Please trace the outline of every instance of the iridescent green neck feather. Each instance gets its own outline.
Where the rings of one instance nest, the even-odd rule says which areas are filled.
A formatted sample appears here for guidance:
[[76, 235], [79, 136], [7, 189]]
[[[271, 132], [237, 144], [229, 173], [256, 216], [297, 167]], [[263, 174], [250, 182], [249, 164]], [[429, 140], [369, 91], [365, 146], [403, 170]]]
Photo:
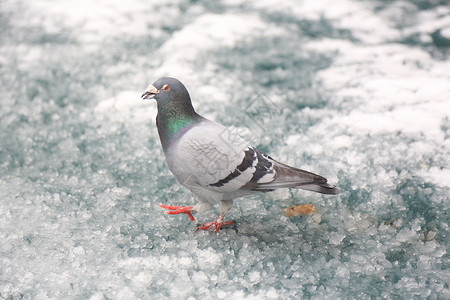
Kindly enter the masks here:
[[168, 121], [167, 128], [167, 132], [169, 136], [175, 136], [179, 131], [188, 126], [194, 123], [195, 123], [195, 119], [191, 118], [192, 117], [188, 117], [186, 118], [179, 118], [169, 119]]
[[159, 134], [163, 149], [166, 150], [172, 142], [182, 136], [190, 127], [203, 119], [204, 118], [196, 113], [190, 103], [176, 102], [172, 102], [172, 104], [158, 105], [158, 113], [156, 121]]

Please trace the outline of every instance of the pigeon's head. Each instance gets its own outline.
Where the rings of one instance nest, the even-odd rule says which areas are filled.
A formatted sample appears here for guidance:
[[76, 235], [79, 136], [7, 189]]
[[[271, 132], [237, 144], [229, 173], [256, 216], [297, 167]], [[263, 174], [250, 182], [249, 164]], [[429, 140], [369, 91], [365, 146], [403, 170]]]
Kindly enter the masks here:
[[174, 78], [168, 77], [164, 77], [159, 79], [149, 86], [141, 97], [143, 99], [155, 99], [159, 105], [165, 106], [169, 104], [187, 104], [191, 105], [190, 97], [188, 92], [184, 85], [178, 80]]

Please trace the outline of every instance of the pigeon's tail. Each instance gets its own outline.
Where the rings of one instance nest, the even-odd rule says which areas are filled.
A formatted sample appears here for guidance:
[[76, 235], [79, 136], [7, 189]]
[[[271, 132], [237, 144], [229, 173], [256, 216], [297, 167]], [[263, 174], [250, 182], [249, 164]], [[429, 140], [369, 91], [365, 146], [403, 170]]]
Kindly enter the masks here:
[[327, 184], [327, 179], [319, 175], [300, 169], [285, 165], [286, 164], [281, 164], [280, 168], [285, 172], [281, 172], [289, 175], [287, 176], [291, 178], [293, 177], [297, 179], [297, 184], [293, 187], [296, 188], [316, 192], [324, 194], [329, 194], [334, 195], [338, 194], [342, 191], [337, 187], [328, 183]]
[[335, 195], [340, 193], [341, 191], [339, 188], [333, 185], [326, 183], [320, 183], [318, 184], [309, 184], [296, 186], [295, 188], [312, 191], [324, 194], [328, 194]]
[[328, 183], [327, 184], [327, 179], [321, 176], [301, 169], [295, 168], [271, 159], [273, 163], [273, 171], [275, 171], [274, 181], [268, 182], [252, 182], [247, 184], [245, 188], [258, 191], [268, 191], [280, 188], [294, 188], [306, 190], [324, 194], [328, 194], [335, 195], [340, 193], [342, 191], [337, 187]]

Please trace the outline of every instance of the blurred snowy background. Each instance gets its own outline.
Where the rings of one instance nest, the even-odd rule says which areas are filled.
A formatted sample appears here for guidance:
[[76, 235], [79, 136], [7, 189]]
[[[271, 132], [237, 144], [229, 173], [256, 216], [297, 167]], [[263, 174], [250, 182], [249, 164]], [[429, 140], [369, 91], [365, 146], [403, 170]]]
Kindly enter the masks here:
[[[449, 229], [450, 155], [450, 8], [446, 0], [377, 1], [373, 0], [259, 1], [184, 1], [102, 0], [98, 1], [2, 0], [0, 10], [0, 299], [190, 299], [409, 298], [450, 299]], [[186, 84], [198, 113], [222, 123], [255, 134], [254, 144], [281, 161], [324, 175], [343, 190], [337, 198], [294, 190], [238, 198], [228, 216], [237, 223], [219, 232], [197, 232], [186, 216], [166, 216], [156, 203], [189, 205], [195, 203], [191, 193], [177, 183], [166, 166], [155, 127], [156, 103], [139, 99], [147, 85], [164, 75], [176, 77]], [[288, 219], [282, 209], [306, 203], [317, 205], [318, 214]], [[270, 103], [273, 110], [269, 115], [251, 108], [261, 102]], [[202, 220], [213, 219], [214, 213], [197, 216]]]

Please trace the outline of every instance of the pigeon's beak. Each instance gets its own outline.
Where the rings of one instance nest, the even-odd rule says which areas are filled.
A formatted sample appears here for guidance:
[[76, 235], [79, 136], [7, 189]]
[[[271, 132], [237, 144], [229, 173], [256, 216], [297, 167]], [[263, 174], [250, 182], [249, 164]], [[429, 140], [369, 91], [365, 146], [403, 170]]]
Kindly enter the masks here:
[[142, 95], [141, 98], [145, 100], [146, 99], [150, 99], [154, 98], [155, 95], [161, 93], [152, 85], [150, 85]]

